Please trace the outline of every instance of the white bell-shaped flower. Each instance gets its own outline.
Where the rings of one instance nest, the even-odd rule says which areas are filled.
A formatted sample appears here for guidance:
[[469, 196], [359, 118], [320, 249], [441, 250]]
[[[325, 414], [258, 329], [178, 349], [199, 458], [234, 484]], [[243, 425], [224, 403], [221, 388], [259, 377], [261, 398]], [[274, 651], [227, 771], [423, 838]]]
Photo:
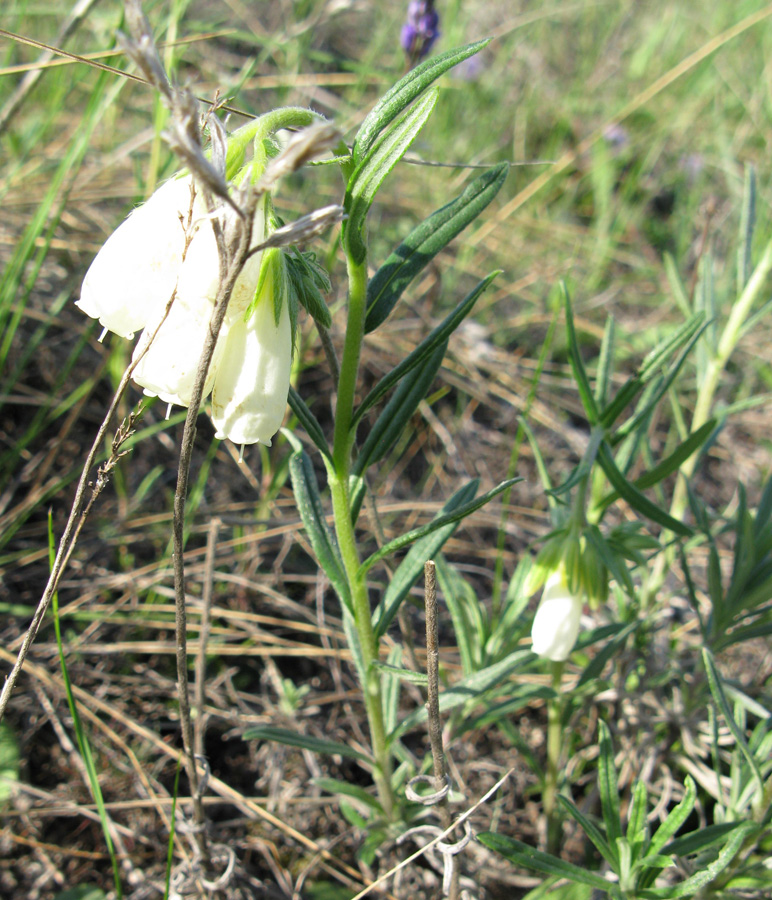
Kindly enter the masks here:
[[546, 580], [543, 593], [532, 626], [532, 650], [540, 656], [555, 661], [565, 661], [571, 652], [578, 636], [583, 605], [582, 595], [573, 595], [568, 586], [564, 569], [561, 564]]
[[284, 417], [290, 381], [292, 342], [289, 303], [283, 299], [278, 324], [276, 321], [272, 272], [265, 280], [256, 308], [246, 323], [241, 319], [230, 326], [223, 356], [219, 362], [212, 397], [212, 419], [217, 430], [216, 437], [229, 439], [237, 444], [263, 443], [270, 446], [273, 435], [278, 431]]
[[[111, 331], [127, 338], [144, 328], [135, 350], [133, 379], [149, 394], [170, 403], [188, 407], [220, 282], [220, 263], [213, 227], [202, 200], [191, 191], [193, 180], [187, 176], [167, 182], [143, 205], [137, 208], [106, 242], [87, 273], [77, 305]], [[233, 289], [204, 387], [204, 398], [213, 390], [213, 415], [218, 437], [227, 437], [240, 444], [269, 443], [283, 420], [288, 391], [292, 344], [288, 299], [274, 289], [273, 265], [262, 283], [260, 299], [255, 305], [263, 254], [257, 252], [248, 258]], [[265, 240], [268, 196], [258, 204], [252, 231], [252, 247]], [[274, 293], [280, 301], [281, 311], [278, 324], [274, 315]], [[234, 213], [226, 207], [217, 213], [223, 222]], [[255, 308], [247, 322], [244, 317], [254, 303]]]
[[123, 223], [108, 239], [92, 263], [83, 282], [80, 299], [76, 303], [86, 314], [99, 320], [103, 327], [123, 337], [131, 338], [143, 328], [157, 307], [167, 303], [176, 285], [185, 245], [185, 235], [180, 216], [187, 217], [191, 202], [191, 176], [170, 180], [160, 187], [147, 202], [136, 208]]

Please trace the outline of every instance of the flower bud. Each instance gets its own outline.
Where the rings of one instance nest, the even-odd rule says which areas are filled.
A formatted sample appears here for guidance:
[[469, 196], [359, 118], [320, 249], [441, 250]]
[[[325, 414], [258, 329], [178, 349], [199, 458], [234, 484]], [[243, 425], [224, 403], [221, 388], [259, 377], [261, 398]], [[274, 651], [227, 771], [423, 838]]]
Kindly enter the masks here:
[[565, 569], [561, 564], [546, 580], [544, 590], [532, 626], [532, 650], [539, 655], [553, 661], [561, 661], [566, 660], [573, 648], [578, 635], [583, 605], [582, 596], [578, 594], [572, 594], [567, 583]]

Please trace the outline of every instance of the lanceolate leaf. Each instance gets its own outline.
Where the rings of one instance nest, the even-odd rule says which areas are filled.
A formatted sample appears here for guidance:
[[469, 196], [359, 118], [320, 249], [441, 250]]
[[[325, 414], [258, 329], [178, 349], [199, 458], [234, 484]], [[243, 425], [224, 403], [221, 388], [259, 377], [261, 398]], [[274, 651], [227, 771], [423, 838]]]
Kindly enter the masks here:
[[477, 285], [446, 319], [425, 338], [409, 355], [375, 386], [365, 398], [353, 416], [352, 427], [359, 421], [364, 414], [404, 377], [435, 351], [438, 347], [446, 342], [449, 337], [471, 311], [478, 298], [500, 272], [500, 270], [492, 273]]
[[570, 360], [579, 395], [590, 425], [597, 425], [599, 417], [597, 407], [582, 358], [575, 329], [571, 301], [565, 286], [563, 285], [567, 336]]
[[445, 206], [431, 214], [427, 219], [414, 229], [387, 259], [369, 282], [367, 294], [367, 314], [364, 332], [369, 333], [378, 327], [389, 315], [407, 286], [432, 259], [471, 222], [477, 217], [494, 198], [504, 183], [508, 170], [507, 164], [502, 164], [489, 170], [469, 184], [461, 195]]
[[449, 513], [438, 517], [422, 527], [410, 531], [386, 544], [364, 561], [360, 567], [360, 574], [366, 573], [376, 562], [414, 542], [466, 517], [512, 485], [523, 480], [522, 478], [513, 478], [501, 483], [493, 490]]
[[707, 648], [703, 647], [702, 652], [703, 662], [706, 672], [711, 693], [717, 706], [721, 711], [727, 724], [737, 743], [738, 748], [745, 758], [757, 783], [759, 794], [764, 794], [764, 781], [757, 761], [754, 757], [743, 735], [738, 726], [723, 689], [723, 685], [712, 654]]
[[663, 898], [661, 900], [676, 900], [683, 897], [693, 897], [699, 889], [715, 880], [718, 874], [728, 866], [741, 848], [746, 837], [758, 827], [755, 823], [745, 822], [738, 825], [736, 829], [730, 833], [726, 842], [714, 860], [682, 882], [665, 888], [652, 888], [647, 892], [647, 896]]
[[294, 438], [292, 442], [296, 449], [290, 460], [290, 471], [297, 507], [319, 564], [325, 572], [343, 604], [351, 611], [352, 607], [350, 595], [335, 537], [327, 524], [315, 474], [310, 459]]
[[383, 458], [402, 434], [409, 420], [419, 406], [441, 366], [447, 347], [447, 340], [441, 344], [419, 364], [419, 369], [414, 377], [402, 381], [372, 427], [358, 455], [353, 468], [353, 473], [357, 475], [363, 474], [367, 468]]
[[599, 720], [598, 725], [599, 739], [598, 786], [604, 823], [606, 827], [606, 834], [611, 854], [616, 857], [618, 853], [617, 838], [622, 837], [620, 813], [619, 794], [616, 769], [614, 762], [614, 753], [610, 734], [608, 728], [603, 720]]
[[329, 448], [320, 424], [316, 418], [307, 406], [302, 398], [294, 388], [290, 386], [288, 397], [288, 402], [293, 412], [311, 439], [324, 456], [329, 459], [330, 455]]
[[479, 842], [516, 864], [548, 875], [567, 879], [575, 883], [585, 884], [616, 897], [619, 893], [618, 888], [600, 875], [538, 850], [526, 844], [509, 837], [491, 832], [483, 832], [476, 837]]
[[[402, 561], [395, 572], [385, 593], [374, 614], [374, 628], [377, 637], [383, 636], [416, 580], [423, 571], [425, 562], [435, 556], [458, 526], [460, 520], [455, 520], [436, 530], [422, 539], [417, 541]], [[479, 485], [479, 481], [475, 479], [455, 493], [442, 508], [439, 518], [447, 517], [456, 510], [472, 501]]]
[[386, 93], [366, 117], [359, 130], [355, 139], [352, 154], [354, 164], [359, 165], [371, 149], [379, 133], [434, 81], [452, 67], [478, 52], [490, 42], [488, 38], [430, 58], [413, 69]]
[[604, 442], [599, 448], [597, 459], [612, 486], [623, 499], [632, 507], [651, 520], [676, 534], [689, 537], [693, 532], [688, 526], [672, 517], [651, 501], [627, 480], [617, 467], [607, 446]]
[[363, 161], [353, 172], [348, 183], [343, 205], [348, 217], [343, 224], [343, 239], [356, 262], [360, 264], [366, 255], [365, 234], [365, 220], [367, 213], [382, 182], [407, 150], [427, 120], [436, 102], [438, 94], [436, 88], [430, 91], [380, 135]]
[[[531, 657], [531, 650], [520, 650], [512, 653], [507, 658], [458, 681], [450, 688], [440, 693], [440, 710], [444, 711], [454, 708], [478, 697], [493, 688], [499, 687], [508, 675], [526, 663]], [[389, 742], [425, 721], [427, 717], [427, 708], [423, 706], [404, 719], [388, 737]]]
[[321, 739], [272, 726], [259, 726], [246, 730], [243, 735], [244, 740], [255, 740], [274, 741], [286, 745], [310, 750], [316, 753], [328, 755], [338, 755], [366, 762], [370, 761], [366, 755], [345, 744]]

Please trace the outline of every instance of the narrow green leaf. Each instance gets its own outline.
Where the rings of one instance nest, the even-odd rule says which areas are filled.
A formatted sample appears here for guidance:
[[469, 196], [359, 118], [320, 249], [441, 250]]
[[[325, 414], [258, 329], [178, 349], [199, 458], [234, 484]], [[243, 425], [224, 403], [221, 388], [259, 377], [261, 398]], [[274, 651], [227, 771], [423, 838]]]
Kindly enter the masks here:
[[348, 782], [326, 777], [317, 777], [312, 779], [312, 783], [321, 789], [331, 794], [352, 797], [368, 807], [380, 813], [382, 809], [381, 805], [376, 797], [368, 793], [365, 789], [358, 785]]
[[391, 122], [417, 97], [434, 81], [448, 70], [485, 47], [491, 39], [485, 39], [432, 57], [414, 68], [392, 87], [378, 102], [364, 120], [355, 138], [352, 154], [355, 165], [359, 165], [371, 149], [380, 132]]
[[97, 886], [85, 884], [63, 890], [54, 896], [53, 900], [106, 900], [107, 896], [102, 889]]
[[466, 517], [494, 498], [508, 487], [523, 480], [522, 478], [513, 478], [501, 483], [494, 489], [450, 513], [440, 516], [423, 526], [412, 530], [389, 542], [365, 560], [360, 567], [359, 574], [364, 575], [375, 563], [421, 538], [425, 537], [446, 526], [457, 522]]
[[746, 760], [756, 782], [760, 796], [764, 791], [764, 781], [758, 764], [738, 726], [723, 689], [721, 677], [716, 667], [712, 654], [708, 648], [703, 647], [702, 652], [703, 661], [708, 679], [710, 691], [717, 706], [721, 711], [727, 724], [735, 739], [738, 748]]
[[595, 873], [584, 869], [509, 837], [491, 832], [483, 832], [477, 836], [477, 840], [485, 846], [500, 854], [513, 863], [549, 875], [568, 879], [573, 882], [587, 885], [618, 897], [617, 886]]
[[[395, 728], [399, 719], [399, 706], [401, 690], [401, 683], [399, 677], [395, 677], [394, 673], [411, 671], [402, 668], [402, 646], [396, 643], [390, 650], [385, 664], [376, 660], [373, 664], [377, 669], [384, 665], [386, 670], [381, 672], [381, 688], [383, 701], [384, 719], [384, 728], [387, 733]], [[423, 673], [410, 672], [411, 676]]]
[[727, 822], [701, 827], [696, 831], [688, 833], [672, 841], [664, 847], [665, 853], [681, 857], [692, 856], [703, 853], [710, 847], [722, 845], [728, 835], [749, 823], [743, 822]]
[[393, 309], [406, 287], [428, 264], [435, 256], [487, 207], [501, 188], [508, 172], [508, 164], [501, 164], [487, 171], [469, 184], [461, 194], [448, 204], [433, 213], [412, 231], [387, 259], [369, 282], [367, 292], [367, 315], [365, 325], [365, 334], [371, 332], [384, 322]]
[[571, 302], [566, 286], [562, 283], [564, 301], [567, 336], [570, 362], [582, 404], [591, 427], [598, 424], [599, 418], [598, 410], [581, 354], [575, 329]]
[[[688, 345], [688, 353], [705, 327], [705, 318], [703, 312], [693, 316], [665, 338], [646, 356], [635, 374], [619, 390], [612, 401], [602, 412], [601, 421], [606, 428], [610, 427], [643, 387], [659, 372], [673, 353], [684, 345]], [[636, 415], [639, 419], [645, 414], [639, 410]], [[633, 429], [625, 425], [626, 433]]]
[[[537, 701], [546, 701], [557, 700], [558, 696], [552, 688], [545, 686], [532, 686], [526, 685], [516, 686], [509, 684], [507, 690], [507, 699], [497, 703], [486, 703], [484, 711], [475, 716], [464, 716], [463, 720], [454, 727], [453, 736], [457, 738], [468, 732], [484, 728], [490, 725], [496, 724], [503, 728], [504, 724], [511, 724], [513, 715], [520, 710], [526, 707], [531, 706]], [[533, 766], [538, 767], [539, 763], [532, 759]], [[523, 756], [528, 756], [520, 749]]]
[[647, 808], [648, 798], [644, 781], [638, 779], [633, 790], [632, 802], [628, 811], [628, 817], [626, 838], [633, 852], [633, 863], [640, 856], [639, 850], [645, 845], [647, 833]]
[[[611, 626], [617, 629], [606, 642], [593, 656], [577, 682], [577, 688], [582, 687], [600, 676], [607, 662], [616, 655], [621, 647], [626, 641], [629, 635], [638, 629], [641, 624], [639, 620], [635, 620], [626, 626], [619, 625]], [[578, 647], [587, 646], [581, 638]], [[587, 637], [593, 636], [593, 632], [584, 632]]]
[[317, 559], [337, 593], [342, 603], [351, 611], [352, 607], [348, 584], [335, 537], [327, 524], [312, 463], [296, 438], [287, 434], [296, 450], [291, 456], [289, 466], [297, 507]]
[[426, 673], [410, 670], [380, 662], [373, 662], [374, 668], [389, 679], [394, 679], [424, 686], [428, 681]]
[[13, 731], [7, 722], [0, 722], [0, 810], [13, 795], [16, 790], [15, 786], [19, 779], [20, 765], [20, 759], [19, 744]]
[[446, 340], [419, 363], [418, 370], [412, 379], [403, 379], [375, 422], [358, 454], [353, 467], [353, 474], [360, 475], [370, 466], [382, 459], [401, 436], [408, 422], [426, 395], [442, 364], [448, 345]]
[[614, 759], [614, 753], [610, 733], [606, 724], [602, 719], [598, 723], [599, 740], [598, 785], [602, 811], [610, 852], [618, 859], [617, 839], [622, 836], [618, 783]]
[[[634, 415], [623, 424], [614, 434], [614, 441], [618, 442], [632, 432], [648, 419], [652, 412], [671, 387], [682, 367], [691, 354], [695, 346], [710, 323], [699, 320], [697, 328], [681, 351], [677, 358], [673, 361], [665, 374], [656, 380], [654, 389], [645, 394], [645, 402], [640, 402]], [[648, 383], [652, 376], [647, 374], [643, 380], [644, 384]]]
[[[513, 653], [505, 659], [462, 679], [440, 694], [440, 710], [445, 711], [478, 698], [492, 688], [500, 687], [508, 675], [525, 664], [532, 658], [531, 650], [520, 650]], [[396, 738], [425, 721], [427, 716], [426, 706], [422, 706], [407, 717], [388, 736], [387, 740], [391, 743]]]
[[[398, 567], [374, 613], [373, 626], [377, 638], [382, 637], [393, 620], [401, 604], [423, 571], [426, 561], [434, 557], [458, 526], [460, 520], [454, 520], [415, 543]], [[461, 488], [447, 501], [434, 521], [452, 514], [472, 502], [480, 482], [476, 479]]]
[[607, 402], [613, 364], [613, 355], [615, 335], [615, 320], [611, 314], [607, 318], [599, 357], [595, 391], [595, 399], [599, 408], [603, 409]]
[[436, 350], [439, 346], [443, 345], [472, 309], [477, 300], [501, 270], [497, 270], [481, 281], [435, 329], [399, 364], [375, 386], [365, 398], [353, 416], [352, 427], [356, 425], [363, 415], [403, 378]]
[[666, 276], [670, 285], [672, 294], [675, 301], [683, 315], [688, 318], [692, 313], [688, 293], [679, 273], [675, 259], [670, 253], [665, 253], [664, 258], [664, 265]]
[[288, 394], [288, 402], [293, 412], [315, 445], [322, 453], [325, 458], [330, 459], [330, 451], [321, 426], [300, 395], [291, 385]]
[[752, 242], [755, 225], [756, 213], [756, 175], [754, 165], [748, 164], [745, 168], [745, 175], [743, 201], [741, 215], [737, 265], [737, 296], [741, 295], [750, 277], [752, 269]]
[[637, 488], [642, 490], [651, 487], [677, 471], [688, 458], [703, 445], [717, 425], [717, 419], [710, 419], [694, 432], [678, 447], [669, 455], [650, 470], [638, 478], [634, 483]]
[[568, 812], [578, 823], [599, 852], [613, 868], [617, 863], [617, 856], [612, 852], [607, 840], [600, 828], [591, 820], [565, 795], [559, 793], [558, 800]]
[[651, 501], [629, 482], [618, 469], [606, 444], [602, 443], [598, 451], [597, 459], [612, 486], [622, 498], [632, 507], [651, 520], [676, 534], [687, 537], [692, 535], [692, 529], [683, 523], [675, 519]]
[[718, 875], [730, 864], [742, 846], [746, 836], [759, 828], [753, 823], [746, 822], [740, 824], [729, 836], [716, 859], [682, 882], [665, 888], [649, 890], [649, 896], [660, 897], [664, 900], [679, 900], [679, 898], [693, 896], [699, 889], [715, 880]]
[[344, 243], [357, 263], [361, 263], [366, 256], [365, 223], [367, 213], [382, 182], [408, 149], [424, 125], [433, 109], [438, 97], [437, 89], [433, 88], [380, 135], [361, 163], [354, 171], [349, 179], [343, 205], [348, 218], [343, 221], [342, 235]]
[[[482, 621], [482, 611], [476, 597], [471, 598], [472, 589], [468, 582], [441, 555], [435, 557], [437, 581], [451, 616], [453, 628], [461, 659], [463, 675], [467, 676], [481, 666], [481, 645], [485, 635], [483, 630], [479, 626]], [[477, 616], [471, 611], [474, 604], [477, 608]], [[470, 613], [474, 616], [475, 622], [470, 621]]]
[[244, 740], [254, 740], [271, 741], [308, 750], [325, 755], [339, 755], [368, 763], [372, 761], [364, 754], [354, 749], [349, 745], [321, 739], [272, 726], [257, 726], [247, 729], [242, 736]]
[[[687, 775], [684, 785], [684, 795], [680, 802], [673, 808], [666, 818], [660, 825], [645, 850], [643, 861], [647, 866], [655, 867], [659, 866], [658, 860], [664, 847], [679, 830], [692, 812], [696, 799], [696, 787], [692, 778]], [[657, 875], [656, 867], [639, 875], [638, 886], [642, 888], [650, 887]]]

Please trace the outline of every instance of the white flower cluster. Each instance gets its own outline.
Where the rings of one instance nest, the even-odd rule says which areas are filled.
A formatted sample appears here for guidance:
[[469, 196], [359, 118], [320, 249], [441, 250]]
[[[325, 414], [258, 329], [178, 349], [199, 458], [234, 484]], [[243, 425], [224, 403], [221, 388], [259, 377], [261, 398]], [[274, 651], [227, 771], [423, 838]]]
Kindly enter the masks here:
[[[128, 338], [143, 330], [134, 352], [134, 360], [150, 345], [131, 377], [147, 393], [169, 403], [188, 407], [219, 284], [219, 259], [214, 232], [200, 196], [193, 198], [192, 219], [186, 233], [192, 197], [192, 179], [189, 175], [166, 182], [111, 235], [94, 260], [85, 277], [78, 306], [112, 332]], [[212, 417], [218, 438], [227, 438], [238, 444], [269, 443], [283, 421], [289, 386], [292, 344], [289, 305], [285, 297], [276, 323], [272, 266], [260, 281], [263, 252], [250, 256], [234, 287], [205, 384], [204, 397], [212, 392]], [[265, 239], [267, 198], [260, 202], [253, 227], [253, 247]], [[261, 294], [247, 322], [245, 316], [261, 283]], [[151, 341], [174, 293], [174, 300], [167, 318]]]

